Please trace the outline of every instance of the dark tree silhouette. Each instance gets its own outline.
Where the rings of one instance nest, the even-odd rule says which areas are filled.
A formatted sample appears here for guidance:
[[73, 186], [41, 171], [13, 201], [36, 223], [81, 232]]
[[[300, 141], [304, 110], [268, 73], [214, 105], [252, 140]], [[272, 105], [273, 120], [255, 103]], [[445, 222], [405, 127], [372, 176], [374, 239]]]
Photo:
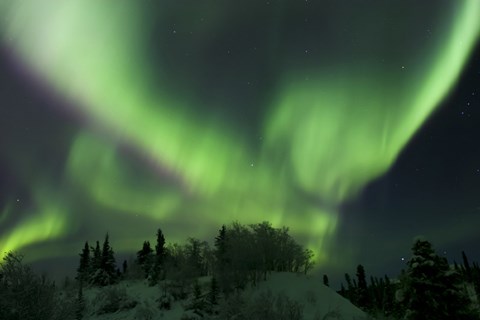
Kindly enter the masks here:
[[23, 264], [23, 256], [14, 252], [8, 252], [0, 264], [0, 319], [13, 320], [50, 320], [54, 315], [55, 310], [54, 285], [48, 281], [43, 277], [36, 275], [29, 266]]
[[323, 284], [328, 287], [329, 287], [329, 280], [327, 275], [325, 273], [323, 276]]
[[153, 251], [152, 249], [149, 241], [144, 241], [143, 246], [141, 250], [137, 252], [137, 258], [136, 263], [140, 266], [144, 273], [144, 277], [147, 278], [149, 277], [153, 264], [154, 257], [153, 256]]
[[88, 242], [85, 242], [85, 245], [80, 256], [80, 261], [79, 266], [77, 270], [77, 275], [76, 279], [79, 281], [84, 282], [88, 282], [88, 280], [90, 276], [92, 267], [91, 265], [90, 248]]
[[356, 299], [357, 305], [361, 308], [367, 311], [370, 307], [370, 299], [368, 293], [366, 278], [366, 276], [364, 268], [360, 263], [357, 267], [356, 277], [357, 275], [358, 284], [356, 292]]
[[479, 319], [471, 310], [471, 302], [461, 287], [461, 277], [455, 270], [450, 268], [446, 259], [437, 255], [434, 250], [430, 242], [422, 239], [417, 239], [412, 248], [413, 257], [408, 261], [408, 268], [402, 279], [402, 288], [400, 292], [401, 299], [403, 304], [406, 309], [405, 319], [410, 320], [444, 320], [451, 319], [462, 320]]
[[122, 266], [122, 273], [125, 275], [128, 271], [128, 267], [127, 260], [124, 260]]

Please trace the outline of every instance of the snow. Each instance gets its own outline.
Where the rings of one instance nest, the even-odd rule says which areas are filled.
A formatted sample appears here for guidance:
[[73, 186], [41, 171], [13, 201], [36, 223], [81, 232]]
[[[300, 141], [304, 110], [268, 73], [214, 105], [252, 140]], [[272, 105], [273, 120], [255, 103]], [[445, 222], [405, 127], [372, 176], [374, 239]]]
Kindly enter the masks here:
[[[174, 320], [181, 319], [185, 312], [184, 307], [189, 301], [173, 302], [171, 310], [159, 310], [157, 300], [161, 294], [160, 286], [149, 287], [145, 281], [125, 280], [116, 285], [103, 288], [89, 288], [84, 290], [84, 296], [86, 301], [85, 320], [122, 320], [145, 319], [159, 319]], [[330, 313], [332, 319], [337, 317], [347, 320], [358, 320], [366, 318], [366, 314], [353, 305], [349, 301], [338, 294], [332, 289], [323, 285], [322, 279], [318, 277], [292, 273], [272, 273], [265, 282], [261, 282], [257, 287], [246, 289], [242, 295], [247, 299], [253, 299], [263, 292], [271, 291], [273, 295], [283, 294], [303, 305], [304, 309], [304, 319], [308, 320], [319, 314], [321, 319]], [[109, 290], [117, 290], [124, 293], [127, 302], [133, 301], [137, 303], [133, 308], [108, 314], [97, 314], [102, 304], [102, 299]], [[208, 280], [202, 279], [201, 283]]]
[[332, 314], [337, 312], [341, 315], [340, 319], [362, 319], [366, 318], [366, 314], [346, 299], [338, 294], [332, 289], [323, 284], [323, 280], [319, 277], [293, 273], [272, 273], [266, 282], [261, 282], [251, 295], [258, 294], [263, 291], [271, 290], [275, 294], [279, 294], [284, 293], [290, 298], [300, 302], [304, 307], [304, 319], [312, 319], [316, 313], [323, 316], [330, 312]]

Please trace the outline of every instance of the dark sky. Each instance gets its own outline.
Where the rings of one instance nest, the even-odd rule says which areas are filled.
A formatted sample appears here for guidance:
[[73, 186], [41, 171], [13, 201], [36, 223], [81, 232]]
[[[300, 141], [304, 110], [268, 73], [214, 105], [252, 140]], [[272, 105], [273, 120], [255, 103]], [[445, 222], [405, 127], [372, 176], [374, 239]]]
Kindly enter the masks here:
[[478, 142], [480, 135], [480, 46], [477, 45], [458, 82], [449, 97], [445, 99], [408, 144], [388, 173], [369, 185], [360, 198], [345, 207], [343, 214], [354, 219], [356, 223], [345, 223], [338, 234], [338, 242], [343, 240], [360, 245], [365, 248], [359, 255], [359, 262], [363, 261], [367, 268], [382, 271], [376, 263], [375, 257], [388, 257], [390, 270], [397, 270], [405, 264], [400, 258], [409, 256], [410, 245], [415, 236], [422, 235], [433, 242], [438, 252], [444, 254], [451, 261], [461, 261], [461, 251], [463, 250], [476, 261], [480, 259], [478, 226], [480, 221], [480, 146]]
[[190, 235], [211, 241], [222, 223], [271, 221], [274, 226], [288, 225], [294, 236], [317, 253], [319, 270], [338, 278], [361, 262], [371, 274], [394, 273], [402, 268], [414, 236], [425, 235], [446, 257], [459, 260], [461, 250], [480, 260], [478, 227], [480, 220], [480, 126], [480, 47], [478, 43], [480, 6], [475, 0], [426, 2], [410, 1], [366, 1], [370, 4], [339, 1], [308, 1], [182, 2], [121, 1], [117, 6], [79, 0], [63, 5], [47, 0], [41, 8], [32, 0], [21, 6], [10, 0], [0, 6], [0, 249], [24, 251], [29, 261], [51, 266], [54, 261], [72, 264], [84, 241], [101, 240], [108, 230], [115, 250], [124, 257], [139, 248], [143, 240], [154, 238], [156, 228], [161, 227], [169, 241], [183, 242]]

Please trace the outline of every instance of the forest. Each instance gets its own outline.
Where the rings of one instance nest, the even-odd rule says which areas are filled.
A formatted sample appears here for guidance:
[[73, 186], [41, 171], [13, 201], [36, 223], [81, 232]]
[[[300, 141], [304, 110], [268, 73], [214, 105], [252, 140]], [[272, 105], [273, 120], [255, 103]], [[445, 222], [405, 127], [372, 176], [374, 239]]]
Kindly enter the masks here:
[[[255, 288], [277, 273], [290, 273], [302, 275], [321, 271], [321, 267], [314, 269], [314, 252], [303, 247], [290, 235], [287, 227], [275, 228], [268, 222], [246, 225], [235, 222], [219, 229], [210, 246], [209, 242], [189, 237], [184, 244], [168, 243], [161, 228], [157, 230], [155, 244], [145, 240], [132, 259], [117, 263], [108, 232], [102, 243], [95, 241], [93, 246], [87, 241], [80, 251], [75, 279], [66, 278], [63, 284], [57, 284], [46, 276], [36, 274], [29, 265], [22, 262], [23, 256], [17, 252], [7, 252], [0, 266], [0, 320], [94, 319], [91, 316], [113, 315], [120, 311], [136, 308], [140, 302], [129, 297], [125, 288], [119, 289], [118, 284], [133, 281], [142, 281], [146, 287], [158, 288], [155, 309], [170, 310], [176, 302], [182, 302], [185, 312], [180, 319], [304, 319], [302, 301], [297, 301], [287, 296], [260, 295], [255, 301], [245, 301], [241, 294], [248, 288]], [[408, 320], [425, 319], [480, 319], [477, 296], [480, 291], [480, 268], [477, 262], [470, 263], [466, 253], [462, 251], [462, 263], [449, 264], [448, 260], [438, 255], [429, 241], [418, 237], [413, 243], [411, 256], [407, 263], [407, 267], [395, 278], [367, 276], [365, 268], [359, 264], [353, 277], [347, 272], [340, 289], [333, 292], [342, 296], [364, 312], [369, 319], [404, 319]], [[85, 294], [89, 290], [98, 290], [95, 299], [99, 305], [94, 314], [88, 309]], [[151, 310], [138, 308], [134, 319], [154, 319], [154, 314]], [[314, 319], [343, 319], [340, 314], [331, 313], [324, 315], [315, 315]], [[323, 274], [323, 281], [316, 285], [329, 287], [328, 274]]]

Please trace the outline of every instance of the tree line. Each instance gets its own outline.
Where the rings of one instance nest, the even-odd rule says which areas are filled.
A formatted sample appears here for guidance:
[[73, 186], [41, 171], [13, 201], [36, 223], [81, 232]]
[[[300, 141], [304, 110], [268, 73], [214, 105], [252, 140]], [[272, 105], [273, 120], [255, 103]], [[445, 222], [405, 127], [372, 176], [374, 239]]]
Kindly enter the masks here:
[[[185, 244], [167, 243], [162, 230], [157, 230], [155, 244], [144, 241], [132, 260], [124, 261], [118, 268], [108, 232], [102, 244], [98, 241], [91, 247], [87, 241], [80, 253], [76, 279], [76, 294], [67, 298], [59, 293], [54, 283], [43, 276], [36, 275], [30, 267], [22, 264], [22, 256], [13, 252], [7, 253], [0, 265], [0, 319], [82, 319], [85, 311], [84, 286], [105, 287], [125, 279], [143, 279], [150, 285], [159, 287], [161, 294], [158, 300], [160, 309], [169, 309], [173, 301], [186, 301], [186, 309], [202, 317], [207, 314], [216, 316], [238, 312], [237, 307], [240, 292], [248, 285], [255, 286], [261, 281], [265, 281], [271, 272], [298, 272], [307, 273], [313, 265], [311, 250], [305, 249], [290, 236], [288, 228], [273, 228], [269, 222], [245, 225], [235, 222], [219, 229], [210, 246], [208, 242], [189, 237]], [[438, 255], [430, 242], [417, 238], [412, 247], [412, 255], [405, 268], [397, 278], [367, 276], [365, 268], [359, 264], [353, 277], [347, 273], [338, 293], [375, 318], [415, 320], [446, 319], [479, 320], [478, 296], [480, 285], [480, 268], [477, 262], [471, 263], [463, 251], [461, 263], [449, 264], [446, 258]], [[120, 304], [123, 309], [135, 307], [135, 301], [129, 301], [124, 293], [116, 292], [115, 285], [106, 288], [110, 302], [102, 310], [112, 313], [119, 309], [119, 301], [128, 301]], [[199, 283], [199, 279], [208, 275], [208, 285]], [[323, 284], [329, 286], [328, 275], [323, 275]]]
[[313, 266], [313, 254], [312, 250], [304, 248], [292, 238], [287, 227], [275, 228], [268, 222], [246, 225], [235, 222], [227, 226], [223, 224], [213, 241], [213, 248], [205, 241], [189, 237], [184, 245], [176, 243], [167, 243], [162, 230], [157, 230], [155, 247], [145, 239], [130, 268], [127, 261], [123, 262], [121, 271], [116, 265], [114, 254], [107, 234], [102, 247], [97, 240], [95, 248], [91, 246], [86, 242], [80, 256], [76, 279], [84, 284], [96, 286], [106, 286], [116, 282], [127, 275], [146, 279], [152, 286], [165, 279], [174, 280], [195, 278], [205, 276], [214, 276], [218, 281], [222, 291], [226, 292], [244, 288], [247, 283], [255, 285], [260, 281], [266, 280], [268, 274], [275, 271], [307, 273]]
[[386, 274], [383, 278], [370, 277], [369, 283], [367, 283], [365, 269], [361, 264], [357, 266], [355, 279], [346, 272], [345, 277], [346, 286], [342, 283], [339, 293], [361, 309], [374, 316], [380, 316], [394, 319], [417, 320], [445, 320], [449, 319], [464, 320], [480, 320], [478, 299], [480, 284], [480, 269], [477, 263], [470, 264], [465, 252], [462, 252], [463, 265], [454, 262], [453, 266], [449, 265], [447, 259], [438, 255], [429, 241], [422, 239], [417, 239], [412, 246], [412, 256], [407, 262], [407, 268], [401, 271], [399, 278], [392, 281]]

